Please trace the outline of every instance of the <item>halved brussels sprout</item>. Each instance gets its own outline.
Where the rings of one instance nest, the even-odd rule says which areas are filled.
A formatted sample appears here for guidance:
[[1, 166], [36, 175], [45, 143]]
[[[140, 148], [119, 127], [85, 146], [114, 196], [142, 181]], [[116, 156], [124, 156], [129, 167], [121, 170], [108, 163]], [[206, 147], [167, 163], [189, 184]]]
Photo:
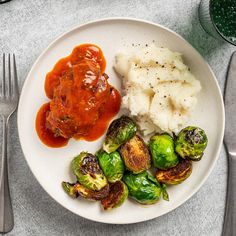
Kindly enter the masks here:
[[96, 190], [98, 191], [107, 185], [107, 180], [102, 171], [98, 163], [96, 156], [86, 152], [81, 152], [72, 162], [72, 170], [75, 175], [76, 175], [77, 179], [83, 186], [92, 190]]
[[151, 137], [149, 144], [149, 149], [151, 153], [152, 158], [154, 167], [165, 170], [175, 166], [177, 165], [179, 161], [177, 155], [175, 154], [174, 147], [174, 142], [172, 138], [169, 134], [165, 133], [161, 134], [157, 134]]
[[151, 160], [148, 149], [146, 145], [140, 136], [136, 135], [128, 141], [123, 145], [121, 147], [119, 151], [123, 158], [126, 168], [136, 174], [141, 172], [150, 168], [151, 164]]
[[137, 130], [137, 126], [135, 122], [130, 118], [126, 116], [121, 116], [121, 117], [113, 121], [110, 125], [107, 132], [104, 144], [103, 145], [103, 149], [108, 153], [110, 153], [116, 151], [119, 147], [130, 139], [134, 136]]
[[64, 182], [63, 180], [62, 185], [62, 186], [64, 190], [69, 196], [73, 198], [77, 198], [78, 197], [78, 193], [74, 187], [76, 185], [68, 182]]
[[177, 165], [167, 170], [158, 170], [156, 174], [157, 181], [161, 183], [164, 183], [170, 185], [174, 185], [179, 184], [185, 180], [191, 175], [192, 171], [192, 161], [190, 160], [185, 160], [181, 159]]
[[108, 182], [113, 183], [117, 181], [122, 179], [124, 171], [124, 165], [121, 157], [119, 153], [117, 152], [113, 152], [109, 154], [103, 150], [99, 150], [96, 154], [100, 166], [102, 170], [108, 181]]
[[116, 208], [122, 205], [125, 200], [127, 199], [128, 195], [128, 189], [126, 185], [121, 181], [118, 181], [110, 185], [110, 190], [109, 194], [106, 198], [102, 199], [101, 203], [104, 209], [105, 210], [109, 210], [115, 208]]
[[208, 140], [204, 130], [198, 127], [188, 126], [180, 131], [179, 135], [177, 136], [175, 150], [181, 157], [185, 159], [186, 158], [190, 159], [194, 161], [200, 161], [202, 157], [204, 153], [203, 153], [207, 145]]
[[168, 201], [168, 195], [166, 191], [165, 186], [163, 186], [159, 183], [157, 181], [153, 176], [149, 174], [146, 171], [138, 174], [133, 174], [131, 173], [124, 175], [123, 180], [128, 187], [129, 193], [132, 198], [138, 202], [142, 204], [153, 204], [157, 202], [160, 198], [162, 193], [164, 199]]
[[76, 183], [75, 185], [75, 189], [82, 197], [86, 199], [95, 200], [99, 201], [108, 196], [109, 192], [109, 184], [105, 185], [103, 188], [98, 191], [92, 190], [85, 187], [79, 183]]
[[81, 196], [86, 199], [91, 200], [95, 200], [99, 201], [108, 196], [109, 192], [109, 186], [108, 184], [100, 190], [98, 191], [92, 190], [85, 187], [79, 183], [73, 184], [66, 182], [62, 182], [62, 186], [66, 193], [70, 196], [74, 198]]

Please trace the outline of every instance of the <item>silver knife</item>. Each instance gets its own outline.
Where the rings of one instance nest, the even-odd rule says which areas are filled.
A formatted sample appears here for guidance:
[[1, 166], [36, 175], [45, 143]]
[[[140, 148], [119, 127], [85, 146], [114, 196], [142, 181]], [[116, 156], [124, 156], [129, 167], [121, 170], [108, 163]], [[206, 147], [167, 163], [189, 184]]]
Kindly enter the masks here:
[[228, 71], [224, 96], [226, 117], [224, 141], [227, 153], [228, 159], [228, 171], [227, 190], [225, 211], [224, 222], [222, 236], [231, 236], [236, 235], [236, 50], [232, 55], [229, 66]]
[[10, 1], [12, 0], [0, 0], [0, 4], [2, 4]]
[[0, 0], [0, 4], [2, 4], [6, 2], [10, 2], [12, 0]]

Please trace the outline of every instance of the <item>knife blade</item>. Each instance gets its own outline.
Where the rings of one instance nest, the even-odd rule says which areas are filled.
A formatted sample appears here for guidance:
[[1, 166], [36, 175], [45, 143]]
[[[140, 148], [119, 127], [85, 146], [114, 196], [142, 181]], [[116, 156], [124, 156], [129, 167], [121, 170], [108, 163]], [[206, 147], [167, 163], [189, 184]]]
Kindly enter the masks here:
[[10, 1], [12, 0], [0, 0], [0, 4], [2, 4]]
[[227, 150], [230, 152], [236, 153], [236, 50], [232, 55], [229, 65], [227, 76], [225, 91], [224, 97], [225, 105], [225, 118], [226, 116], [225, 132], [224, 139], [226, 147], [227, 145]]
[[228, 71], [225, 90], [224, 100], [225, 100], [226, 121], [224, 141], [226, 148], [228, 160], [228, 168], [227, 187], [227, 191], [225, 208], [225, 212], [222, 236], [229, 236], [236, 235], [236, 175], [236, 52], [234, 52], [231, 58], [229, 66]]

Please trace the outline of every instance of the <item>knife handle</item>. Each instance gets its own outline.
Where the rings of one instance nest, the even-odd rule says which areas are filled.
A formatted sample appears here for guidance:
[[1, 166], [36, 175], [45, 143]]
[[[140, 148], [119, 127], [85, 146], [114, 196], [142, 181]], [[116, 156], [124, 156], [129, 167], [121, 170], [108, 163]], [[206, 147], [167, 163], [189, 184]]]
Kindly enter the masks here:
[[230, 153], [228, 152], [228, 170], [227, 189], [226, 202], [225, 211], [224, 222], [223, 227], [222, 236], [231, 236], [236, 235], [236, 153]]

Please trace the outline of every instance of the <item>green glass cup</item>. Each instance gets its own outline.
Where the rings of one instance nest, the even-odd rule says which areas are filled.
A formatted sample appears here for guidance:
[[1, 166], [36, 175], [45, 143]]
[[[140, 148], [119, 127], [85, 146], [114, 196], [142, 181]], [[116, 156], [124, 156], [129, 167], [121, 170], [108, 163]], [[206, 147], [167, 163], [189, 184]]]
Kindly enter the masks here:
[[204, 30], [215, 38], [226, 41], [236, 46], [236, 0], [201, 0], [199, 7], [199, 16], [200, 22]]

